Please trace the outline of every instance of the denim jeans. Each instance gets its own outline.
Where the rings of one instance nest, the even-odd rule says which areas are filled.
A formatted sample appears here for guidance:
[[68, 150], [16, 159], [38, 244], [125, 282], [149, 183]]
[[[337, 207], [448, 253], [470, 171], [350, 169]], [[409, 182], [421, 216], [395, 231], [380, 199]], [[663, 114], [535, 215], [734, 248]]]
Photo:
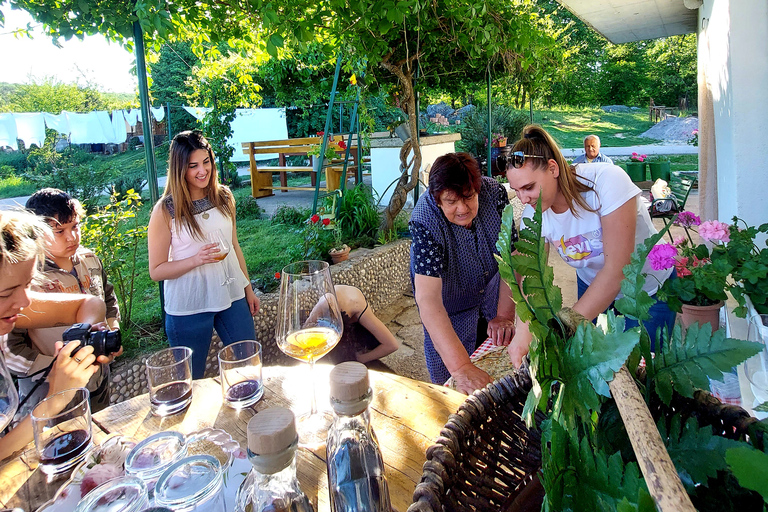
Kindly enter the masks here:
[[201, 313], [181, 316], [166, 314], [165, 326], [170, 346], [184, 346], [192, 348], [192, 366], [193, 378], [198, 379], [204, 377], [206, 361], [214, 328], [225, 346], [241, 340], [256, 340], [253, 320], [247, 302], [244, 298], [232, 303], [230, 307], [220, 312]]
[[[656, 301], [649, 311], [651, 318], [643, 322], [643, 324], [649, 334], [651, 341], [651, 350], [655, 352], [655, 347], [657, 332], [659, 328], [666, 327], [669, 333], [673, 330], [676, 317], [676, 313], [670, 309], [666, 303], [659, 300], [654, 295], [650, 297], [656, 300]], [[577, 276], [578, 298], [581, 298], [589, 286]], [[627, 329], [638, 326], [638, 321], [626, 317], [625, 328]], [[677, 276], [674, 270], [668, 279], [675, 279]], [[614, 303], [611, 304], [606, 310], [614, 308]]]

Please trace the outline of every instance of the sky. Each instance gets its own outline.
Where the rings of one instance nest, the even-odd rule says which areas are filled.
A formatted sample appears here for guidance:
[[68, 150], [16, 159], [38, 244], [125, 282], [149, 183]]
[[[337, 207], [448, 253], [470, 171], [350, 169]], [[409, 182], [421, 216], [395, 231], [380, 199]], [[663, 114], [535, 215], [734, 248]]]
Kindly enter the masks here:
[[58, 82], [68, 83], [91, 84], [102, 92], [135, 93], [137, 89], [136, 77], [129, 72], [135, 61], [133, 54], [116, 43], [109, 43], [102, 35], [86, 36], [83, 41], [73, 38], [68, 41], [60, 38], [61, 48], [56, 47], [48, 36], [44, 35], [40, 26], [33, 31], [34, 38], [16, 37], [11, 32], [27, 24], [38, 25], [25, 11], [11, 9], [5, 4], [3, 11], [5, 18], [5, 27], [0, 28], [0, 53], [3, 57], [0, 72], [0, 82], [17, 83], [29, 83], [31, 77], [39, 81], [51, 76]]

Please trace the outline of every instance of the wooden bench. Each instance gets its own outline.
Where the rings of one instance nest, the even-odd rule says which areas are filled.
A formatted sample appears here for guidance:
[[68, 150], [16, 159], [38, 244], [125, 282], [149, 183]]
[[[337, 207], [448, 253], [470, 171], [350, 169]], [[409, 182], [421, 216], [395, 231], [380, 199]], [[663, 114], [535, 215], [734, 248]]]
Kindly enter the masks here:
[[[314, 187], [317, 179], [317, 173], [315, 169], [315, 156], [310, 156], [310, 166], [287, 166], [286, 155], [306, 155], [316, 146], [322, 144], [322, 136], [303, 138], [242, 143], [243, 154], [249, 155], [252, 194], [254, 198], [266, 197], [274, 194], [274, 190], [281, 190], [285, 192], [292, 190], [307, 190], [307, 187], [289, 187], [287, 183], [287, 172], [311, 172], [311, 182]], [[329, 191], [338, 189], [341, 182], [341, 175], [343, 171], [343, 157], [346, 150], [339, 148], [339, 142], [346, 141], [346, 137], [341, 135], [334, 135], [329, 140], [329, 145], [334, 149], [339, 157], [330, 163], [339, 165], [325, 168], [326, 178], [326, 187], [321, 190]], [[258, 166], [255, 155], [274, 154], [278, 154], [278, 166]], [[353, 137], [353, 145], [350, 149], [350, 163], [347, 167], [347, 177], [351, 173], [356, 174], [358, 157], [358, 150]], [[280, 186], [275, 187], [272, 183], [272, 176], [275, 172], [280, 173]]]

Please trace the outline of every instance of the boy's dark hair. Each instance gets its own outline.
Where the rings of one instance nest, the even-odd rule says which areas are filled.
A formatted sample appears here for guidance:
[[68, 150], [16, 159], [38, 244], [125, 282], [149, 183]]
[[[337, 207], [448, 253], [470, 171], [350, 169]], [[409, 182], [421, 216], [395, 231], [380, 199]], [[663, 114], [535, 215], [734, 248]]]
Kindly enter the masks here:
[[26, 203], [26, 208], [39, 216], [43, 217], [47, 220], [52, 220], [62, 224], [71, 223], [76, 216], [83, 219], [85, 212], [78, 200], [61, 190], [53, 188], [45, 188], [38, 191], [31, 196]]

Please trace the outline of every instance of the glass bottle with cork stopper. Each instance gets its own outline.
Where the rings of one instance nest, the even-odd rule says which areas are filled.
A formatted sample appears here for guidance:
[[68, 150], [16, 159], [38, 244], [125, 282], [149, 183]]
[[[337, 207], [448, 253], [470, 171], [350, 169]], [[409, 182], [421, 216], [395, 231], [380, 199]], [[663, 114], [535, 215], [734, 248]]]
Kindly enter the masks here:
[[370, 424], [370, 414], [368, 408], [373, 396], [370, 388], [367, 368], [359, 362], [345, 362], [336, 366], [330, 373], [331, 404], [334, 411], [334, 421], [329, 431], [327, 445], [327, 459], [329, 490], [332, 512], [384, 511], [390, 512], [391, 508], [388, 486], [385, 475], [384, 463], [376, 436]]
[[250, 419], [247, 429], [248, 447], [248, 457], [253, 467], [237, 491], [235, 512], [314, 512], [312, 505], [301, 489], [296, 474], [296, 453], [298, 441], [294, 414], [288, 408], [274, 407], [262, 411]]

